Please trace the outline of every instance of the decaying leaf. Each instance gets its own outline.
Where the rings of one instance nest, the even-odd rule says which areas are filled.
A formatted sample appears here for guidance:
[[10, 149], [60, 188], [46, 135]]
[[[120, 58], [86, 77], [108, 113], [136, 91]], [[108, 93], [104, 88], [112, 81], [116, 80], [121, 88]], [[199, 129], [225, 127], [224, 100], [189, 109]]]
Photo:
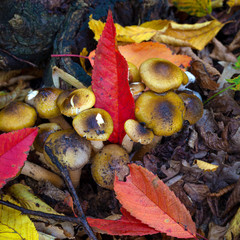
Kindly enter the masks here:
[[230, 223], [229, 227], [226, 234], [225, 235], [225, 239], [228, 240], [238, 240], [240, 237], [240, 229], [239, 225], [240, 221], [240, 207], [234, 217]]
[[195, 236], [196, 232], [196, 227], [194, 222], [193, 222], [189, 213], [185, 207], [169, 188], [156, 176], [144, 168], [135, 164], [129, 164], [130, 171], [130, 175], [126, 178], [126, 182], [122, 182], [115, 178], [114, 189], [118, 199], [122, 205], [130, 214], [144, 223], [158, 231], [164, 232], [168, 235], [183, 238], [191, 238]]
[[201, 184], [186, 183], [183, 188], [193, 201], [201, 203], [207, 197], [210, 192], [210, 191], [207, 185]]
[[[116, 37], [117, 41], [132, 42], [139, 43], [143, 41], [147, 41], [151, 39], [155, 41], [178, 46], [187, 46], [201, 50], [211, 41], [218, 32], [224, 25], [220, 22], [218, 20], [214, 20], [202, 23], [190, 24], [179, 24], [175, 22], [167, 20], [154, 20], [152, 21], [143, 23], [139, 26], [128, 26], [124, 28], [117, 24], [115, 26], [117, 31], [117, 35]], [[96, 41], [99, 39], [104, 26], [103, 22], [90, 19], [89, 24], [90, 29], [94, 32]]]
[[17, 174], [23, 166], [27, 156], [26, 152], [28, 152], [36, 136], [37, 136], [38, 130], [37, 128], [26, 128], [24, 129], [8, 133], [1, 134], [0, 137], [0, 161], [1, 165], [0, 172], [0, 188], [4, 186], [7, 182], [17, 175]]
[[216, 240], [216, 239], [220, 240], [224, 240], [224, 236], [227, 230], [227, 229], [226, 225], [225, 227], [217, 225], [212, 222], [209, 225], [209, 227], [208, 240]]
[[108, 141], [115, 143], [121, 143], [123, 138], [125, 135], [124, 124], [126, 120], [135, 118], [134, 113], [134, 100], [132, 95], [130, 89], [128, 82], [128, 66], [126, 61], [117, 49], [117, 47], [115, 44], [115, 29], [112, 17], [111, 12], [109, 12], [107, 22], [101, 37], [97, 46], [92, 75], [92, 88], [95, 95], [96, 99], [95, 107], [104, 109], [111, 115], [113, 122], [114, 127], [113, 132], [110, 137]]
[[173, 0], [173, 4], [178, 8], [178, 10], [188, 13], [189, 15], [193, 15], [199, 17], [201, 17], [206, 16], [206, 15], [211, 13], [212, 11], [212, 9], [211, 0], [201, 0], [203, 1], [195, 0]]
[[[27, 215], [24, 215], [19, 211], [4, 205], [0, 205], [0, 239], [4, 240], [7, 239], [16, 240], [29, 239], [34, 240], [38, 240], [38, 233], [35, 228], [33, 223], [31, 221]], [[3, 195], [2, 200], [10, 202], [16, 205], [20, 206], [21, 205], [14, 200], [8, 195]]]
[[212, 164], [206, 162], [201, 160], [195, 160], [194, 162], [196, 163], [198, 167], [205, 171], [216, 171], [219, 166]]

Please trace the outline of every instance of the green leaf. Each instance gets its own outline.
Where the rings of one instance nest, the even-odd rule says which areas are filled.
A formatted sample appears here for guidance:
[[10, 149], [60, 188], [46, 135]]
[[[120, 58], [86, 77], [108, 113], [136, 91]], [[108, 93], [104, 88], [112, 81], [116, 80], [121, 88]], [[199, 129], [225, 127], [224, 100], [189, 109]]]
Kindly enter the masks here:
[[227, 82], [233, 84], [234, 84], [231, 88], [232, 90], [239, 91], [240, 89], [240, 75], [235, 78], [233, 79], [226, 79]]
[[189, 15], [193, 15], [199, 17], [201, 17], [206, 16], [206, 15], [211, 13], [212, 11], [212, 9], [211, 0], [173, 0], [173, 4], [178, 8], [178, 10], [188, 13]]
[[237, 61], [234, 66], [234, 69], [240, 69], [240, 56], [238, 56]]

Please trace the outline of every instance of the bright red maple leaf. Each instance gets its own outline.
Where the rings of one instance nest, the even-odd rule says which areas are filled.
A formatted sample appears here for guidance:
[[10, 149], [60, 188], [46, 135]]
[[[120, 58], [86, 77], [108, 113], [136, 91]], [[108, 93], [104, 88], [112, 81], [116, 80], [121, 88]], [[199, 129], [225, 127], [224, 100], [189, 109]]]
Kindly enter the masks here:
[[10, 180], [17, 175], [17, 174], [23, 166], [25, 161], [27, 158], [27, 153], [30, 149], [30, 147], [32, 144], [38, 132], [38, 128], [26, 128], [20, 130], [2, 134], [0, 136], [0, 188], [1, 188]]
[[132, 95], [130, 91], [128, 80], [128, 65], [125, 59], [120, 53], [117, 48], [115, 38], [116, 34], [116, 30], [114, 24], [111, 12], [109, 10], [108, 16], [105, 27], [103, 31], [100, 39], [97, 46], [93, 70], [92, 75], [92, 88], [96, 98], [96, 102], [95, 107], [104, 109], [110, 114], [113, 120], [114, 125], [114, 129], [109, 139], [110, 142], [117, 143], [121, 143], [124, 136], [126, 134], [124, 130], [124, 124], [126, 120], [135, 118], [134, 111], [134, 100]]

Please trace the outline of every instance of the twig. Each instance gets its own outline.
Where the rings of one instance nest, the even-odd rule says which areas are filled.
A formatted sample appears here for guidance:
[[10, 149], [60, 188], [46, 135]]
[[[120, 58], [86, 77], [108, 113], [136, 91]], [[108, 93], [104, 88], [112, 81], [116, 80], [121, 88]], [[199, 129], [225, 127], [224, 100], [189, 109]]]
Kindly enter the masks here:
[[52, 151], [46, 144], [45, 149], [45, 151], [51, 159], [52, 163], [56, 165], [60, 171], [71, 194], [73, 198], [74, 204], [75, 204], [79, 215], [79, 219], [84, 229], [88, 235], [90, 239], [97, 240], [97, 239], [87, 221], [85, 215], [83, 211], [76, 192], [69, 175], [69, 173], [66, 166], [64, 166], [60, 163], [55, 155], [53, 155]]

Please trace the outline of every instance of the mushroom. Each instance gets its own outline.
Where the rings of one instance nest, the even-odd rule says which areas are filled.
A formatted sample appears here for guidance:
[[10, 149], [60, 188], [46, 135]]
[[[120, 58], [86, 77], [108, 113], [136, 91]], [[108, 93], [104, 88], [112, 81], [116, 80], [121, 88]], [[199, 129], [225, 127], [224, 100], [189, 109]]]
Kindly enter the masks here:
[[62, 103], [59, 107], [62, 114], [69, 117], [73, 117], [77, 115], [82, 111], [93, 107], [95, 103], [95, 97], [94, 93], [90, 90], [86, 88], [80, 88], [82, 89], [77, 89], [75, 90], [71, 93], [68, 96]]
[[136, 100], [135, 107], [135, 115], [138, 121], [146, 123], [146, 127], [152, 129], [155, 135], [160, 136], [169, 136], [178, 131], [182, 128], [185, 109], [184, 104], [181, 98], [177, 94], [173, 92], [169, 92], [164, 95], [160, 95], [151, 91], [147, 91], [140, 95], [140, 97]]
[[125, 122], [124, 127], [126, 134], [124, 138], [123, 137], [122, 145], [125, 150], [129, 153], [132, 151], [133, 146], [133, 142], [137, 142], [143, 145], [151, 144], [149, 143], [153, 140], [154, 136], [153, 132], [149, 129], [148, 129], [142, 124], [137, 121], [132, 119], [129, 119]]
[[56, 102], [59, 109], [60, 109], [60, 107], [64, 101], [69, 95], [71, 93], [75, 90], [77, 89], [72, 89], [74, 88], [65, 90], [59, 94], [58, 99], [57, 97], [57, 102]]
[[17, 130], [29, 127], [33, 127], [37, 119], [37, 114], [34, 108], [25, 103], [21, 102], [12, 102], [0, 111], [0, 130], [6, 132], [8, 132]]
[[200, 99], [196, 96], [192, 94], [188, 94], [183, 92], [178, 94], [183, 101], [185, 105], [186, 110], [184, 118], [184, 120], [188, 120], [191, 125], [194, 124], [202, 117], [203, 113], [203, 105]]
[[38, 134], [33, 143], [33, 145], [37, 152], [43, 153], [43, 150], [44, 144], [46, 140], [50, 134], [56, 131], [61, 130], [61, 127], [56, 123], [44, 123], [39, 125], [38, 124], [39, 131], [38, 129]]
[[176, 89], [182, 84], [183, 80], [183, 76], [184, 76], [182, 71], [179, 67], [172, 63], [167, 60], [158, 58], [152, 58], [143, 62], [140, 67], [139, 70], [142, 81], [146, 84], [147, 87], [154, 91], [158, 93], [162, 93], [173, 89]]
[[85, 137], [88, 140], [90, 140], [95, 152], [96, 151], [97, 151], [103, 147], [103, 142], [101, 141], [107, 141], [113, 131], [113, 122], [111, 117], [109, 113], [106, 111], [102, 109], [97, 108], [93, 108], [81, 112], [75, 117], [72, 123], [73, 127], [76, 131], [81, 137]]
[[129, 84], [130, 90], [133, 96], [135, 96], [142, 92], [146, 87], [144, 83], [140, 82], [134, 82]]
[[[63, 130], [57, 131], [49, 135], [49, 136], [45, 142], [44, 147], [47, 146], [51, 149], [53, 153], [58, 159], [60, 163], [68, 168], [71, 179], [74, 186], [76, 189], [78, 186], [80, 181], [81, 171], [83, 167], [87, 164], [90, 158], [91, 152], [91, 146], [90, 142], [85, 139], [81, 137], [72, 129]], [[59, 170], [52, 164], [51, 160], [48, 155], [44, 149], [44, 156], [47, 162], [56, 168], [56, 173]]]
[[140, 82], [141, 79], [140, 78], [139, 70], [138, 69], [133, 63], [129, 62], [127, 62], [128, 64], [128, 77], [129, 83], [138, 82]]
[[119, 145], [115, 144], [110, 144], [108, 145], [107, 145], [94, 156], [91, 168], [92, 177], [98, 185], [104, 188], [112, 190], [113, 188], [114, 179], [114, 175], [117, 174], [117, 176], [123, 180], [125, 176], [129, 173], [129, 169], [127, 165], [130, 161], [128, 153], [121, 147]]

